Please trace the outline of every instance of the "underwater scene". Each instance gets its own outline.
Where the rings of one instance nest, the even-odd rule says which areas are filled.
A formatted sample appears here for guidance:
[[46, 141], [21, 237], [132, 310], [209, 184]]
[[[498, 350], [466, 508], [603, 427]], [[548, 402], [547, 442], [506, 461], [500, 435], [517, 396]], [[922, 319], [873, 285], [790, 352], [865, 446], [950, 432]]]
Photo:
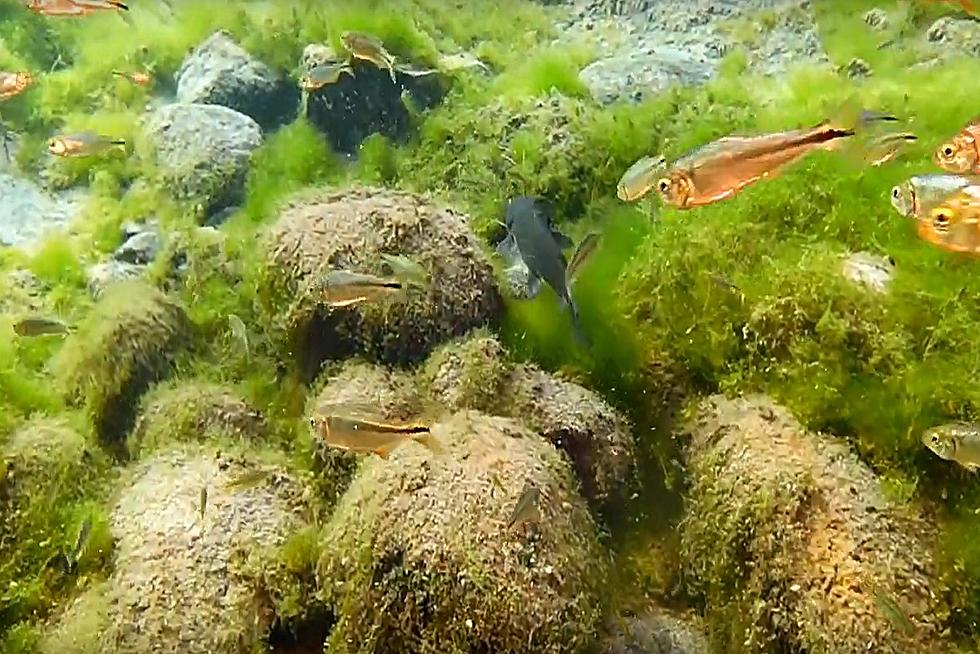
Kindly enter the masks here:
[[973, 0], [0, 0], [0, 654], [970, 654], [980, 650], [980, 3]]

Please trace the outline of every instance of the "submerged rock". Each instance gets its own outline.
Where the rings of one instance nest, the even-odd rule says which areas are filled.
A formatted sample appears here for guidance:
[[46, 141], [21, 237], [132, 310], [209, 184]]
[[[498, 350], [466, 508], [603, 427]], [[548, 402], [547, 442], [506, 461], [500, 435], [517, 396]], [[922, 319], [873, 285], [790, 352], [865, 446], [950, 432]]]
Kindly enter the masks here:
[[49, 232], [64, 230], [81, 208], [81, 196], [75, 192], [67, 192], [49, 193], [30, 180], [6, 173], [0, 172], [0, 245], [26, 247], [39, 244]]
[[137, 457], [171, 443], [213, 439], [219, 439], [227, 441], [256, 440], [262, 436], [266, 428], [265, 421], [261, 413], [249, 405], [228, 388], [208, 383], [178, 382], [160, 386], [143, 398], [142, 410], [127, 441], [127, 447], [131, 456]]
[[165, 186], [176, 199], [197, 202], [206, 217], [228, 206], [240, 203], [243, 199], [246, 176], [250, 164], [252, 152], [260, 146], [263, 138], [260, 127], [251, 117], [223, 106], [206, 104], [170, 104], [160, 108], [150, 115], [145, 130], [161, 169]]
[[[436, 430], [446, 452], [436, 456], [417, 443], [397, 448], [388, 460], [366, 459], [355, 481], [342, 498], [325, 531], [317, 577], [323, 600], [332, 607], [338, 620], [326, 643], [329, 652], [412, 652], [418, 654], [468, 654], [475, 651], [515, 654], [519, 652], [584, 653], [594, 647], [602, 611], [599, 590], [605, 576], [604, 560], [593, 523], [562, 457], [538, 436], [513, 421], [466, 411], [446, 419]], [[526, 523], [507, 528], [507, 520], [528, 482], [541, 489], [540, 524]]]
[[885, 293], [888, 289], [894, 274], [895, 265], [894, 260], [866, 252], [856, 252], [843, 259], [841, 271], [845, 278], [878, 293]]
[[366, 137], [378, 133], [396, 142], [404, 142], [410, 134], [411, 116], [402, 98], [402, 93], [408, 93], [415, 106], [422, 110], [433, 107], [441, 101], [447, 90], [447, 81], [436, 73], [417, 76], [396, 72], [396, 82], [392, 82], [388, 70], [382, 70], [370, 63], [354, 60], [354, 75], [342, 75], [336, 83], [329, 84], [309, 93], [306, 114], [310, 122], [325, 135], [332, 149], [345, 154], [355, 154]]
[[[761, 652], [822, 651], [851, 654], [873, 651], [885, 654], [945, 651], [940, 633], [947, 613], [933, 581], [932, 538], [936, 528], [909, 508], [896, 505], [884, 496], [875, 475], [852, 455], [844, 444], [806, 431], [784, 410], [763, 397], [731, 400], [716, 396], [706, 400], [691, 427], [690, 468], [692, 482], [687, 502], [688, 512], [681, 525], [681, 547], [687, 591], [705, 602], [707, 615], [721, 646]], [[882, 608], [893, 603], [904, 618]]]
[[583, 495], [595, 506], [601, 508], [622, 501], [634, 488], [636, 455], [629, 421], [592, 391], [577, 384], [560, 379], [531, 365], [519, 365], [507, 380], [502, 403], [506, 415], [518, 418], [568, 455], [581, 482]]
[[431, 355], [417, 375], [420, 387], [424, 388], [431, 400], [447, 411], [466, 409], [478, 410], [490, 414], [499, 413], [503, 390], [512, 367], [506, 351], [495, 337], [481, 330], [462, 339], [443, 345]]
[[137, 402], [150, 385], [168, 374], [178, 350], [189, 341], [192, 326], [183, 308], [156, 289], [141, 282], [119, 282], [109, 288], [83, 324], [66, 340], [53, 364], [68, 402], [84, 405], [86, 413], [99, 436], [105, 444], [119, 445], [134, 420]]
[[[116, 543], [115, 568], [105, 585], [79, 602], [81, 606], [67, 612], [48, 635], [86, 636], [95, 647], [78, 650], [103, 654], [146, 653], [235, 654], [264, 646], [275, 614], [257, 600], [258, 582], [252, 577], [243, 554], [280, 545], [301, 523], [300, 487], [283, 468], [273, 470], [264, 482], [246, 489], [228, 490], [224, 487], [252, 468], [216, 455], [212, 450], [181, 449], [160, 453], [128, 471], [126, 484], [120, 488], [109, 520]], [[207, 488], [207, 501], [202, 519], [200, 508], [201, 488]]]
[[137, 280], [144, 274], [146, 266], [114, 260], [110, 260], [89, 266], [85, 272], [86, 276], [87, 288], [91, 296], [95, 299], [101, 298], [107, 288], [118, 282]]
[[707, 654], [712, 651], [700, 619], [693, 613], [681, 613], [657, 607], [653, 607], [637, 615], [623, 616], [612, 621], [611, 634], [601, 648], [601, 654]]
[[233, 40], [228, 32], [219, 29], [199, 45], [185, 58], [176, 74], [177, 88], [177, 100], [182, 103], [222, 105], [252, 118], [265, 129], [273, 128], [295, 117], [300, 95], [299, 90], [292, 82], [252, 56]]
[[[422, 360], [436, 345], [479, 326], [497, 321], [503, 308], [491, 266], [463, 214], [440, 207], [417, 195], [381, 189], [356, 188], [344, 191], [322, 192], [292, 201], [265, 235], [263, 247], [266, 253], [264, 288], [260, 291], [267, 317], [275, 329], [285, 329], [289, 351], [300, 363], [307, 378], [312, 378], [323, 361], [360, 353], [370, 360], [391, 363], [408, 363]], [[313, 285], [331, 268], [378, 274], [388, 274], [380, 253], [408, 256], [430, 273], [428, 288], [409, 287], [400, 293], [350, 307], [329, 309]]]

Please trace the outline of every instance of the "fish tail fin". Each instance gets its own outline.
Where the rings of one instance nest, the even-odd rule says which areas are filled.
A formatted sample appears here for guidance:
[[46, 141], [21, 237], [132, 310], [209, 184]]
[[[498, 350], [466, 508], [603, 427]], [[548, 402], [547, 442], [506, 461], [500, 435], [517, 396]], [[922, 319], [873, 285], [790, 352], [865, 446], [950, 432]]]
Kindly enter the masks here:
[[423, 433], [413, 436], [413, 440], [414, 440], [428, 449], [435, 454], [442, 454], [446, 452], [444, 445], [430, 432]]
[[111, 73], [113, 76], [125, 78], [127, 76], [125, 72], [118, 70], [112, 70]]
[[121, 2], [114, 0], [107, 0], [107, 4], [122, 10], [129, 11], [129, 6]]

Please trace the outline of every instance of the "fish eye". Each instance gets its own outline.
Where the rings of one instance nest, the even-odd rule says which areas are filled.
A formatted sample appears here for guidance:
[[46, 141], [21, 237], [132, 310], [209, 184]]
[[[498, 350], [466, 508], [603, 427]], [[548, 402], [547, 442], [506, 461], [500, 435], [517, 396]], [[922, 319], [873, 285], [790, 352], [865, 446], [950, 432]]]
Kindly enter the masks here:
[[934, 434], [932, 437], [932, 443], [936, 445], [940, 444], [940, 439], [938, 434]]
[[952, 157], [954, 151], [951, 145], [948, 144], [944, 146], [942, 150], [942, 154], [947, 157]]
[[943, 228], [947, 227], [951, 219], [951, 216], [949, 212], [944, 210], [939, 210], [934, 213], [933, 218], [934, 224], [937, 228]]
[[900, 190], [898, 186], [897, 186], [892, 189], [892, 197], [896, 199], [898, 199], [900, 195]]
[[658, 182], [658, 187], [661, 193], [665, 193], [669, 191], [671, 184], [669, 178], [661, 178]]

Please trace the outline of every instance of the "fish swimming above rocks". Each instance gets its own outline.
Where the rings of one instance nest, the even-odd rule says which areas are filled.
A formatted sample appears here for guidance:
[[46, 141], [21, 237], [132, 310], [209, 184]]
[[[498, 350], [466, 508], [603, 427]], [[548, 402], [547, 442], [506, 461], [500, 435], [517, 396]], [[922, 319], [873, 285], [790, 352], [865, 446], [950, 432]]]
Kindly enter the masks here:
[[346, 31], [342, 33], [341, 38], [344, 48], [348, 50], [352, 58], [363, 60], [375, 64], [378, 68], [388, 70], [392, 82], [397, 83], [394, 64], [395, 59], [385, 48], [381, 40], [367, 33], [355, 31]]
[[957, 134], [948, 141], [940, 145], [934, 153], [934, 162], [942, 169], [952, 173], [959, 173], [980, 174], [980, 115], [973, 119]]
[[893, 122], [898, 120], [893, 116], [863, 110], [855, 120], [845, 117], [824, 121], [814, 127], [756, 136], [727, 136], [700, 147], [682, 157], [667, 167], [656, 183], [656, 190], [663, 200], [676, 208], [685, 209], [715, 203], [732, 197], [746, 187], [760, 180], [777, 175], [786, 167], [816, 150], [835, 150], [875, 122]]
[[907, 218], [919, 218], [927, 216], [932, 209], [965, 187], [980, 184], [980, 176], [971, 176], [948, 174], [927, 174], [910, 177], [907, 181], [893, 187], [891, 193], [891, 203], [898, 213]]
[[344, 450], [363, 453], [370, 452], [386, 460], [391, 450], [409, 441], [417, 442], [434, 452], [441, 452], [442, 448], [433, 435], [429, 426], [419, 423], [391, 423], [338, 415], [324, 407], [315, 411], [310, 418], [310, 424], [314, 432], [327, 446]]
[[645, 156], [635, 162], [622, 176], [617, 186], [617, 197], [624, 202], [632, 202], [642, 198], [655, 188], [666, 165], [666, 159], [662, 156], [657, 157]]
[[536, 522], [540, 520], [540, 512], [539, 505], [541, 494], [540, 489], [532, 485], [528, 484], [522, 494], [519, 498], [508, 520], [507, 525], [508, 528], [528, 522]]
[[94, 155], [104, 151], [113, 146], [126, 146], [125, 140], [102, 135], [91, 132], [80, 132], [78, 133], [57, 136], [49, 139], [47, 145], [48, 152], [55, 156], [66, 157], [82, 157]]
[[342, 308], [373, 300], [381, 296], [402, 290], [405, 284], [395, 278], [385, 278], [374, 275], [354, 272], [346, 270], [331, 270], [316, 282], [317, 288], [330, 308]]
[[967, 186], [946, 200], [932, 208], [929, 214], [917, 220], [917, 231], [920, 238], [947, 251], [976, 256], [980, 256], [980, 186]]
[[30, 73], [24, 72], [6, 72], [0, 72], [0, 101], [4, 101], [22, 93], [33, 84], [33, 77]]
[[529, 197], [517, 197], [508, 202], [505, 214], [505, 223], [508, 233], [502, 242], [497, 246], [497, 250], [506, 261], [513, 263], [519, 259], [527, 266], [529, 273], [529, 295], [534, 297], [542, 279], [557, 293], [562, 306], [570, 309], [574, 334], [581, 343], [587, 345], [588, 341], [581, 329], [578, 309], [571, 295], [567, 274], [568, 265], [562, 249], [570, 246], [572, 241], [553, 228], [550, 206], [542, 200]]
[[50, 335], [62, 335], [70, 332], [70, 327], [65, 323], [59, 319], [42, 316], [27, 316], [14, 323], [13, 328], [14, 332], [19, 336], [24, 337], [32, 337]]
[[348, 61], [343, 61], [339, 62], [332, 62], [326, 63], [313, 67], [300, 78], [300, 85], [303, 90], [309, 91], [313, 91], [338, 82], [343, 74], [354, 75], [354, 70]]
[[112, 0], [28, 0], [26, 8], [42, 15], [53, 16], [76, 16], [87, 15], [102, 10], [119, 10], [128, 11], [129, 7], [124, 3]]
[[146, 87], [151, 86], [153, 79], [148, 73], [140, 71], [128, 72], [118, 70], [114, 70], [110, 72], [114, 76], [128, 81], [139, 86]]
[[957, 422], [946, 424], [928, 429], [924, 432], [921, 440], [928, 449], [944, 460], [953, 461], [972, 472], [980, 471], [980, 425], [969, 423]]

